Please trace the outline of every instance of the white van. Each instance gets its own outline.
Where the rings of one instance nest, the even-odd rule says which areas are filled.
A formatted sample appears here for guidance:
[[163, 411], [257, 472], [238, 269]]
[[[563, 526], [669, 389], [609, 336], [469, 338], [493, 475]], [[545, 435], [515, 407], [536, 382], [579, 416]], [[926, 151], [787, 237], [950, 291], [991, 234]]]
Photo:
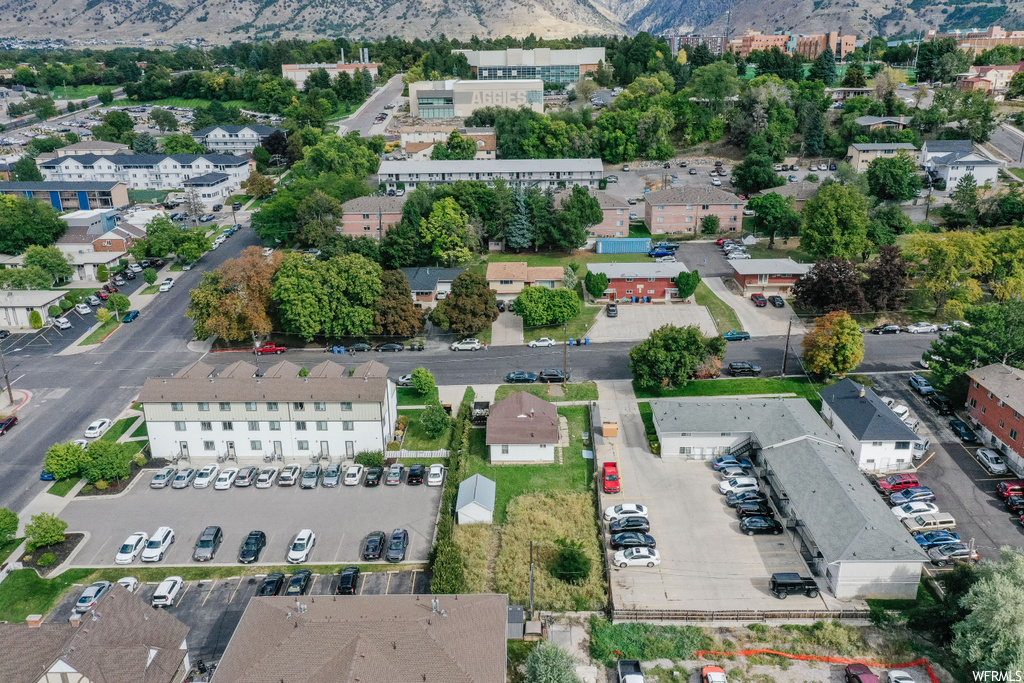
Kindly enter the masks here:
[[920, 460], [927, 451], [930, 445], [930, 439], [926, 438], [913, 444], [913, 460]]

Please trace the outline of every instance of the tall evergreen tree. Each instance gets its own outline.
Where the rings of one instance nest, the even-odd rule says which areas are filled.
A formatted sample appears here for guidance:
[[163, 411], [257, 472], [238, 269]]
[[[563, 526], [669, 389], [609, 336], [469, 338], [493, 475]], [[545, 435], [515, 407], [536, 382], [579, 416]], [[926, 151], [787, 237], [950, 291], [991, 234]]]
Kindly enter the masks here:
[[811, 80], [817, 80], [821, 81], [828, 87], [832, 86], [837, 80], [837, 72], [835, 62], [835, 55], [831, 47], [826, 46], [824, 50], [817, 57], [811, 67], [808, 78]]
[[823, 113], [816, 106], [807, 114], [805, 134], [805, 154], [808, 156], [819, 156], [824, 153], [825, 145], [825, 129], [826, 125]]
[[701, 42], [694, 48], [692, 58], [688, 61], [695, 68], [708, 65], [716, 61], [714, 56], [705, 43]]
[[518, 185], [512, 188], [513, 206], [514, 206], [512, 219], [505, 233], [507, 247], [518, 251], [527, 248], [533, 244], [534, 235], [528, 214], [525, 195], [523, 189]]

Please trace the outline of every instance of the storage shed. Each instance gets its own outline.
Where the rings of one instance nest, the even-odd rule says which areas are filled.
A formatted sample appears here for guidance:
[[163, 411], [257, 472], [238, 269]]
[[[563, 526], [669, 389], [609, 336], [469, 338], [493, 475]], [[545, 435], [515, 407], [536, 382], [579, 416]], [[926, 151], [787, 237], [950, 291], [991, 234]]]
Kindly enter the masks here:
[[456, 508], [457, 514], [457, 522], [461, 524], [484, 523], [489, 524], [493, 522], [493, 515], [495, 504], [495, 495], [496, 489], [495, 482], [478, 474], [463, 481], [459, 486]]
[[651, 247], [651, 240], [648, 238], [606, 238], [606, 239], [596, 239], [595, 251], [599, 254], [645, 253], [649, 251]]

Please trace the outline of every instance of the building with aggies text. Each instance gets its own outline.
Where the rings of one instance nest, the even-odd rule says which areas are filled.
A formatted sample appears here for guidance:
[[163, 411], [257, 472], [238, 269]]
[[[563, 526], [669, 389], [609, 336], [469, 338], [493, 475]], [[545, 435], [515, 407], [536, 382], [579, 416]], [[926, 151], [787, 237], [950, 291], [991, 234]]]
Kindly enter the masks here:
[[543, 113], [544, 82], [539, 79], [517, 79], [481, 81], [450, 79], [441, 81], [421, 81], [409, 84], [409, 98], [410, 114], [415, 117], [434, 119], [466, 118], [479, 109], [487, 107], [527, 108], [538, 113]]

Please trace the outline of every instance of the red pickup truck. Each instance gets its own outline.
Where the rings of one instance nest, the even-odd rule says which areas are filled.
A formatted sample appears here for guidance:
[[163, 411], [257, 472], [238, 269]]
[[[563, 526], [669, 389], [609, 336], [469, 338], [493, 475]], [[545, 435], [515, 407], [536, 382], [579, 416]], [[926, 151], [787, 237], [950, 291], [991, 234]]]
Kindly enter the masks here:
[[256, 355], [275, 354], [280, 354], [286, 351], [286, 347], [269, 342], [267, 342], [257, 347], [255, 351]]

